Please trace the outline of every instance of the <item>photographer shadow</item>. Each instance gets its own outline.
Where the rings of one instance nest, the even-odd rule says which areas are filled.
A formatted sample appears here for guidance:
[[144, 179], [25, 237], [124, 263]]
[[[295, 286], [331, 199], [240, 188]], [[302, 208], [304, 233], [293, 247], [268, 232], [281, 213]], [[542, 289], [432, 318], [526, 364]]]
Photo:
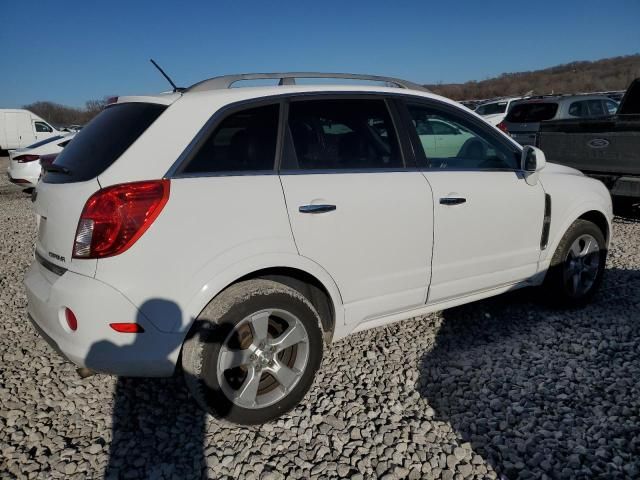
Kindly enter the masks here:
[[[185, 384], [184, 372], [178, 367], [173, 377], [164, 378], [136, 378], [119, 377], [115, 388], [112, 418], [112, 427], [108, 463], [104, 472], [105, 479], [137, 478], [152, 479], [174, 478], [187, 479], [206, 478], [207, 467], [204, 449], [207, 415], [190, 396]], [[130, 345], [118, 346], [109, 341], [101, 341], [91, 347], [86, 364], [90, 367], [102, 364], [104, 359], [136, 357], [136, 352], [151, 348], [164, 349], [157, 355], [165, 365], [158, 365], [159, 370], [172, 370], [175, 364], [169, 360], [170, 354], [181, 346], [181, 341], [177, 344], [161, 343], [150, 345], [145, 333], [131, 334], [133, 341]], [[162, 310], [167, 318], [181, 319], [181, 310], [174, 302], [161, 299], [149, 299], [141, 309]], [[149, 323], [145, 318], [139, 318], [137, 323]]]
[[441, 312], [443, 321], [434, 346], [421, 360], [418, 389], [436, 412], [436, 418], [449, 424], [494, 470], [508, 479], [549, 477], [554, 478], [630, 478], [639, 475], [637, 455], [640, 450], [638, 418], [640, 414], [640, 363], [636, 353], [640, 351], [640, 294], [640, 270], [607, 269], [603, 286], [590, 305], [569, 312], [552, 309], [541, 304], [538, 290], [524, 289]]

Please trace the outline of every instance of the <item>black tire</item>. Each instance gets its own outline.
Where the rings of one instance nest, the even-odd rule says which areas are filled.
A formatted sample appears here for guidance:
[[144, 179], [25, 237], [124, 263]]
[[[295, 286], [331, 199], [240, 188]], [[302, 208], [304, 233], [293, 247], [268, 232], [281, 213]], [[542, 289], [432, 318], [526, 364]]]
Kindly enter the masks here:
[[[256, 279], [238, 282], [221, 293], [207, 305], [196, 320], [183, 346], [182, 355], [182, 366], [187, 386], [200, 406], [215, 417], [233, 423], [247, 425], [265, 423], [278, 417], [295, 407], [303, 398], [311, 386], [322, 359], [323, 345], [320, 317], [310, 301], [295, 289], [270, 280]], [[237, 329], [246, 327], [251, 334], [251, 346], [254, 342], [252, 323], [248, 318], [269, 309], [277, 309], [300, 321], [306, 331], [303, 351], [296, 344], [294, 353], [287, 351], [272, 353], [273, 361], [268, 365], [284, 363], [282, 355], [287, 354], [288, 361], [302, 351], [305, 356], [305, 366], [295, 369], [299, 379], [284, 396], [274, 403], [260, 407], [245, 408], [232, 399], [233, 393], [231, 384], [238, 376], [246, 382], [255, 367], [262, 370], [263, 366], [235, 367], [220, 374], [218, 370], [222, 348], [229, 348], [229, 342], [244, 341]], [[286, 390], [279, 385], [275, 376], [271, 376], [266, 367], [260, 374], [260, 389], [264, 390], [262, 380], [268, 380], [266, 388], [279, 389], [275, 396]], [[275, 340], [272, 331], [285, 321], [268, 313], [269, 340]], [[247, 346], [241, 347], [243, 352], [248, 350]], [[235, 378], [227, 378], [227, 373]]]
[[[602, 282], [604, 274], [607, 254], [607, 247], [604, 234], [598, 226], [587, 220], [577, 219], [569, 228], [561, 240], [555, 252], [543, 286], [549, 300], [555, 305], [567, 307], [581, 307], [587, 304], [596, 293]], [[573, 291], [569, 273], [571, 259], [570, 252], [571, 246], [585, 235], [592, 237], [597, 243], [598, 258], [592, 257], [592, 261], [595, 271], [595, 277], [590, 285], [583, 291]]]

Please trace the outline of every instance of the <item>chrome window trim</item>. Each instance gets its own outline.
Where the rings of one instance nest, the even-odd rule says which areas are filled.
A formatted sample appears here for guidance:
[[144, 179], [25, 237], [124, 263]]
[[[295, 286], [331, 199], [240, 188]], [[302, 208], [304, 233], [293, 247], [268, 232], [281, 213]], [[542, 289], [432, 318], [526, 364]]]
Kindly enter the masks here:
[[336, 174], [354, 174], [391, 173], [418, 172], [422, 171], [418, 167], [402, 168], [393, 167], [395, 168], [363, 168], [341, 169], [292, 169], [282, 170], [278, 173], [281, 175], [312, 175], [319, 174], [317, 175]]
[[[423, 98], [412, 94], [410, 91], [397, 93], [350, 91], [341, 92], [329, 91], [318, 91], [314, 92], [281, 93], [262, 97], [243, 100], [227, 104], [214, 112], [192, 139], [164, 175], [163, 178], [181, 178], [182, 170], [195, 153], [195, 149], [200, 146], [226, 116], [237, 110], [262, 106], [299, 99], [305, 100], [311, 97], [340, 99], [346, 96], [357, 98], [377, 97], [383, 100], [389, 97], [398, 97]], [[210, 172], [215, 175], [202, 172], [196, 176], [218, 176], [222, 172]], [[274, 165], [279, 165], [280, 158], [276, 158]], [[281, 106], [280, 115], [285, 113]], [[273, 173], [277, 173], [275, 167]], [[277, 150], [277, 154], [282, 153]], [[278, 134], [280, 139], [280, 131]]]
[[241, 176], [271, 176], [279, 174], [274, 170], [248, 170], [244, 171], [234, 171], [212, 172], [184, 173], [179, 173], [169, 178], [173, 179], [184, 179], [206, 177], [218, 177]]
[[[389, 92], [374, 92], [352, 91], [338, 92], [332, 91], [316, 92], [279, 93], [263, 97], [243, 100], [227, 104], [213, 113], [164, 175], [163, 178], [173, 179], [207, 177], [273, 175], [324, 174], [355, 173], [377, 173], [407, 171], [421, 171], [425, 172], [440, 171], [474, 171], [483, 172], [508, 171], [523, 174], [522, 169], [488, 169], [468, 168], [452, 169], [430, 168], [426, 166], [382, 169], [316, 170], [311, 169], [303, 170], [277, 170], [281, 162], [282, 146], [278, 143], [273, 170], [246, 171], [206, 172], [190, 174], [185, 174], [180, 171], [195, 153], [194, 149], [212, 133], [218, 125], [226, 116], [242, 109], [263, 106], [280, 102], [280, 116], [279, 125], [287, 126], [281, 116], [289, 112], [283, 106], [289, 101], [308, 100], [313, 98], [324, 99], [340, 99], [346, 96], [353, 99], [375, 97], [383, 100], [391, 98], [422, 103], [426, 106], [441, 106], [465, 113], [463, 109], [437, 100], [416, 95], [409, 91]], [[398, 140], [401, 144], [399, 128], [406, 128], [403, 120], [400, 125], [395, 125], [394, 112], [390, 112]], [[514, 141], [508, 142], [500, 137], [499, 141], [506, 143], [517, 150], [520, 146]], [[404, 164], [408, 165], [410, 161], [402, 152]], [[280, 141], [283, 133], [278, 130], [278, 141]], [[413, 150], [414, 146], [411, 141], [409, 145]], [[478, 120], [470, 116], [473, 122]]]

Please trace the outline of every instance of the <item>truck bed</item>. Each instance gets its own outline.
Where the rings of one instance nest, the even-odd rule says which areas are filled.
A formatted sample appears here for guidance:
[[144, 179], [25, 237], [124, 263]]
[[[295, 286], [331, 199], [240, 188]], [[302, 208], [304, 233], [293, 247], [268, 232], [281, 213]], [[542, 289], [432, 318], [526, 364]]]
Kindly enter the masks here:
[[537, 145], [543, 150], [548, 161], [565, 165], [578, 169], [586, 173], [640, 176], [640, 115], [617, 115], [596, 119], [565, 120], [542, 122]]

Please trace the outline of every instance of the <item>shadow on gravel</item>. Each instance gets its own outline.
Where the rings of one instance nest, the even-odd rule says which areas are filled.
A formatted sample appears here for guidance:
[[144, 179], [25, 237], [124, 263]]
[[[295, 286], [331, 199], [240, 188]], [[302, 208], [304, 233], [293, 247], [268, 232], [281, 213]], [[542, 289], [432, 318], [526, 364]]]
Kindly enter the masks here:
[[[119, 378], [115, 389], [112, 424], [112, 434], [108, 464], [104, 473], [105, 479], [161, 479], [165, 478], [200, 479], [206, 470], [204, 451], [205, 414], [188, 394], [182, 375], [176, 375], [170, 378]], [[130, 356], [140, 349], [149, 347], [140, 342], [145, 338], [144, 333], [136, 335], [135, 343], [123, 347], [104, 341], [93, 345], [87, 357], [87, 365], [94, 365], [102, 358], [112, 358], [119, 355]], [[155, 308], [162, 308], [174, 315], [180, 316], [180, 309], [174, 302], [152, 298]], [[168, 359], [170, 353], [177, 345], [168, 345], [163, 355]]]
[[640, 474], [640, 356], [640, 270], [607, 269], [603, 286], [591, 305], [579, 310], [554, 310], [537, 302], [535, 289], [518, 291], [442, 312], [443, 322], [434, 347], [421, 361], [418, 388], [434, 409], [438, 420], [449, 423], [463, 439], [501, 474], [510, 479], [547, 477], [556, 478], [638, 478]]

